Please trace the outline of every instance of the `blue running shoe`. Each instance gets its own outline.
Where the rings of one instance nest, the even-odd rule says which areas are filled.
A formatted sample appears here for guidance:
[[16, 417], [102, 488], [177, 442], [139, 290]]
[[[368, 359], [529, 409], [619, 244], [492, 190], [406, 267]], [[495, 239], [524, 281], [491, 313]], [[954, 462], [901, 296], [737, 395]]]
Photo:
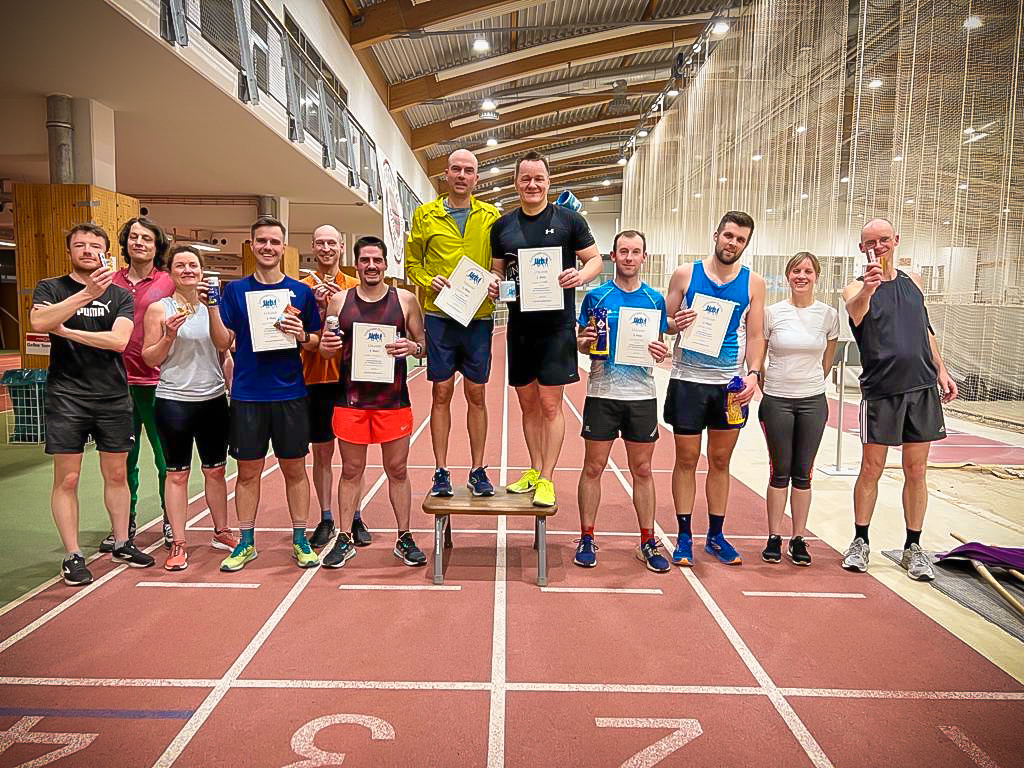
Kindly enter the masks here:
[[589, 535], [584, 535], [578, 540], [579, 542], [574, 559], [574, 564], [583, 567], [590, 568], [596, 566], [597, 561], [596, 552], [598, 548], [594, 542], [593, 536]]
[[705, 550], [707, 553], [715, 555], [720, 562], [727, 565], [740, 565], [742, 562], [740, 555], [734, 548], [725, 538], [723, 534], [716, 534], [715, 536], [706, 538]]
[[671, 568], [669, 561], [662, 553], [660, 546], [656, 539], [651, 538], [635, 551], [637, 559], [645, 562], [648, 569], [654, 572], [661, 573], [668, 572]]
[[429, 495], [435, 497], [453, 497], [453, 491], [448, 470], [444, 468], [437, 468], [433, 477], [433, 485]]
[[692, 548], [692, 535], [679, 533], [677, 540], [677, 544], [672, 556], [672, 562], [678, 566], [692, 567], [694, 563]]
[[467, 486], [471, 491], [473, 496], [480, 497], [490, 497], [494, 495], [494, 488], [486, 473], [486, 467], [479, 467], [470, 473]]

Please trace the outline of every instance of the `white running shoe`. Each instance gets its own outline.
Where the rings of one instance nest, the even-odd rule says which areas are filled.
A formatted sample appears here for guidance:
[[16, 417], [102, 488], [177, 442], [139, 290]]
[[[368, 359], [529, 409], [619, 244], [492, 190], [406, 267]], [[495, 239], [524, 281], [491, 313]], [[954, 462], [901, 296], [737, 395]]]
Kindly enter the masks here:
[[847, 570], [858, 572], [866, 572], [868, 567], [870, 548], [863, 539], [858, 537], [854, 539], [844, 555], [842, 562], [842, 567]]

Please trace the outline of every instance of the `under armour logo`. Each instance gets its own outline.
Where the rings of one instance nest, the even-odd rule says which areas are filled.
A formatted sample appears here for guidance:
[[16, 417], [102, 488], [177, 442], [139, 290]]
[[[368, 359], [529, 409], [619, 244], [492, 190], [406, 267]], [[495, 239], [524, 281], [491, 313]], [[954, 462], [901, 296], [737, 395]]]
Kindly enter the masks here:
[[552, 227], [551, 229], [545, 229], [544, 234], [546, 235], [555, 233], [555, 231]]

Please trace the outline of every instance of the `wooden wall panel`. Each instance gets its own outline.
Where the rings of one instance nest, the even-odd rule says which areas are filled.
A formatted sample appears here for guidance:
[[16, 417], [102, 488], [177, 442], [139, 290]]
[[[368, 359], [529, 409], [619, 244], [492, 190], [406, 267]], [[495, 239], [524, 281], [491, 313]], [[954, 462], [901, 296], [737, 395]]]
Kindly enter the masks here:
[[[301, 261], [298, 248], [294, 246], [286, 246], [284, 255], [281, 267], [283, 272], [287, 275], [296, 279], [301, 279], [302, 275], [299, 270]], [[256, 270], [256, 263], [250, 242], [244, 242], [242, 248], [242, 273], [245, 277], [251, 274]]]
[[14, 225], [17, 244], [16, 265], [20, 325], [19, 344], [23, 367], [46, 368], [49, 362], [47, 356], [25, 355], [25, 333], [30, 331], [29, 316], [33, 290], [40, 280], [69, 273], [70, 265], [66, 250], [66, 234], [74, 225], [90, 221], [105, 227], [112, 240], [111, 251], [115, 261], [119, 260], [119, 249], [116, 244], [117, 233], [124, 222], [139, 214], [139, 200], [93, 185], [79, 184], [54, 185], [46, 184], [15, 184], [14, 189]]

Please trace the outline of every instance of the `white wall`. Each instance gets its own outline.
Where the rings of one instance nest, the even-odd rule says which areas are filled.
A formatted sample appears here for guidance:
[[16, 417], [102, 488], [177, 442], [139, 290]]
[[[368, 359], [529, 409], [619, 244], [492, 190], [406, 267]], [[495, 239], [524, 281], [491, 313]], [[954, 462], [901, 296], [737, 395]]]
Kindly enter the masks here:
[[594, 203], [589, 197], [582, 201], [585, 209], [588, 213], [587, 217], [588, 223], [595, 238], [599, 251], [603, 254], [611, 253], [613, 237], [617, 233], [616, 224], [620, 215], [620, 198], [618, 196], [611, 198], [603, 198]]

